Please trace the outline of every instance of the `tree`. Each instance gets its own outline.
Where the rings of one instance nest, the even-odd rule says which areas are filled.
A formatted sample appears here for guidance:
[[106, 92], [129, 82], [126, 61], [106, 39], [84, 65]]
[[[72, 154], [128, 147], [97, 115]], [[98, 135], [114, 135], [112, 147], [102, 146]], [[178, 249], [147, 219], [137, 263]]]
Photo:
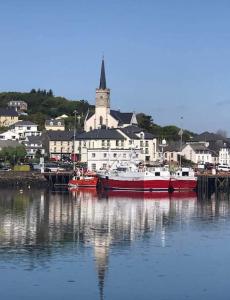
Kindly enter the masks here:
[[4, 147], [0, 152], [0, 157], [2, 160], [9, 161], [12, 165], [16, 164], [23, 159], [24, 159], [27, 153], [26, 154], [25, 146], [23, 145], [18, 145], [20, 146], [12, 147], [13, 146]]

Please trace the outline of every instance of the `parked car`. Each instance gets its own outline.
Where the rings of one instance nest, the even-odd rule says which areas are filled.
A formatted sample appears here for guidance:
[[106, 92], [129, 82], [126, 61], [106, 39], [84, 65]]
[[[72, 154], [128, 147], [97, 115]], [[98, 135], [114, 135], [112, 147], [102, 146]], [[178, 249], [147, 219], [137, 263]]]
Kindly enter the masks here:
[[219, 171], [229, 172], [230, 170], [230, 166], [226, 165], [218, 165], [217, 168], [218, 172]]

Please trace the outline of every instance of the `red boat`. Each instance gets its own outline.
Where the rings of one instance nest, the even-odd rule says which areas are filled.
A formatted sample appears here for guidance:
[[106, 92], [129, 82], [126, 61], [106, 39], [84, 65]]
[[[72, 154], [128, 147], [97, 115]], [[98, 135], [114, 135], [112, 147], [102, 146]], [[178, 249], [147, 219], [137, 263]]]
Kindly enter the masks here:
[[86, 187], [95, 188], [97, 187], [98, 179], [95, 173], [86, 173], [82, 175], [80, 173], [75, 176], [68, 182], [68, 186], [71, 187], [75, 188], [82, 187]]
[[176, 173], [171, 175], [170, 185], [170, 189], [173, 190], [195, 190], [197, 187], [197, 178], [193, 170], [188, 168], [182, 168], [182, 169], [175, 172]]
[[170, 174], [168, 170], [163, 168], [155, 168], [151, 171], [145, 170], [141, 170], [137, 168], [128, 167], [119, 167], [115, 170], [110, 172], [100, 173], [98, 174], [100, 185], [101, 183], [102, 188], [107, 189], [122, 190], [145, 191], [155, 191], [168, 190], [170, 181]]

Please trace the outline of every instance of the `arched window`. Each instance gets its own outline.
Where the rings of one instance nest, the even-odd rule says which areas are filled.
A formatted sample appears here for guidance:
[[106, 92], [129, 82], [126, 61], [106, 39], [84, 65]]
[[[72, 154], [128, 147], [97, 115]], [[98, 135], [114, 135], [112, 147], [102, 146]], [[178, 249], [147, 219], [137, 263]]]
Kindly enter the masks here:
[[104, 117], [100, 116], [100, 125], [103, 125], [103, 118]]

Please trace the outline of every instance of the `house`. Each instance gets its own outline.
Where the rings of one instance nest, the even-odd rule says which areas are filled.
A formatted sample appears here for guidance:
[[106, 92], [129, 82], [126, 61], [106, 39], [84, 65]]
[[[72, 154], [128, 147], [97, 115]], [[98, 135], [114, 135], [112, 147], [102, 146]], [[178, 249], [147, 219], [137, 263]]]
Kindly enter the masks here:
[[15, 109], [20, 115], [20, 112], [26, 112], [28, 107], [26, 102], [25, 101], [15, 100], [10, 100], [12, 101], [8, 102], [7, 106], [8, 104], [8, 107]]
[[73, 131], [59, 131], [61, 130], [55, 131], [51, 130], [43, 133], [42, 138], [42, 142], [45, 149], [45, 154], [46, 152], [49, 156], [49, 157], [57, 160], [61, 160], [67, 158], [71, 158], [73, 153], [73, 139], [74, 135]]
[[52, 130], [53, 131], [65, 131], [65, 126], [64, 119], [60, 118], [61, 119], [50, 119], [45, 121], [45, 129], [48, 131]]
[[15, 131], [9, 130], [8, 131], [0, 133], [0, 140], [14, 140], [12, 141], [18, 140], [20, 139], [19, 134], [14, 132]]
[[11, 108], [0, 108], [0, 127], [8, 127], [13, 124], [17, 122], [18, 120], [18, 114], [16, 110]]
[[25, 140], [23, 143], [25, 146], [27, 154], [27, 157], [32, 159], [35, 158], [38, 153], [43, 156], [45, 154], [45, 150], [42, 144], [42, 137], [40, 136], [27, 136]]
[[208, 142], [192, 142], [184, 145], [181, 152], [182, 156], [184, 156], [184, 158], [193, 162], [197, 164], [202, 163], [213, 163], [213, 152], [212, 150], [208, 148], [209, 144]]
[[164, 149], [164, 160], [169, 164], [178, 164], [180, 159], [181, 149], [181, 143], [176, 141], [174, 142], [170, 142]]
[[38, 136], [42, 134], [40, 133], [42, 132], [38, 131], [38, 125], [30, 121], [19, 121], [14, 124], [10, 126], [12, 131], [19, 135], [20, 140], [21, 139], [25, 139], [28, 136]]
[[102, 62], [99, 88], [96, 89], [96, 103], [94, 112], [88, 112], [85, 119], [84, 124], [84, 129], [86, 132], [97, 129], [104, 128], [120, 128], [132, 125], [137, 125], [137, 121], [135, 113], [131, 112], [123, 113], [119, 111], [110, 109], [110, 89], [107, 88], [106, 84], [106, 80], [104, 62], [103, 58]]

